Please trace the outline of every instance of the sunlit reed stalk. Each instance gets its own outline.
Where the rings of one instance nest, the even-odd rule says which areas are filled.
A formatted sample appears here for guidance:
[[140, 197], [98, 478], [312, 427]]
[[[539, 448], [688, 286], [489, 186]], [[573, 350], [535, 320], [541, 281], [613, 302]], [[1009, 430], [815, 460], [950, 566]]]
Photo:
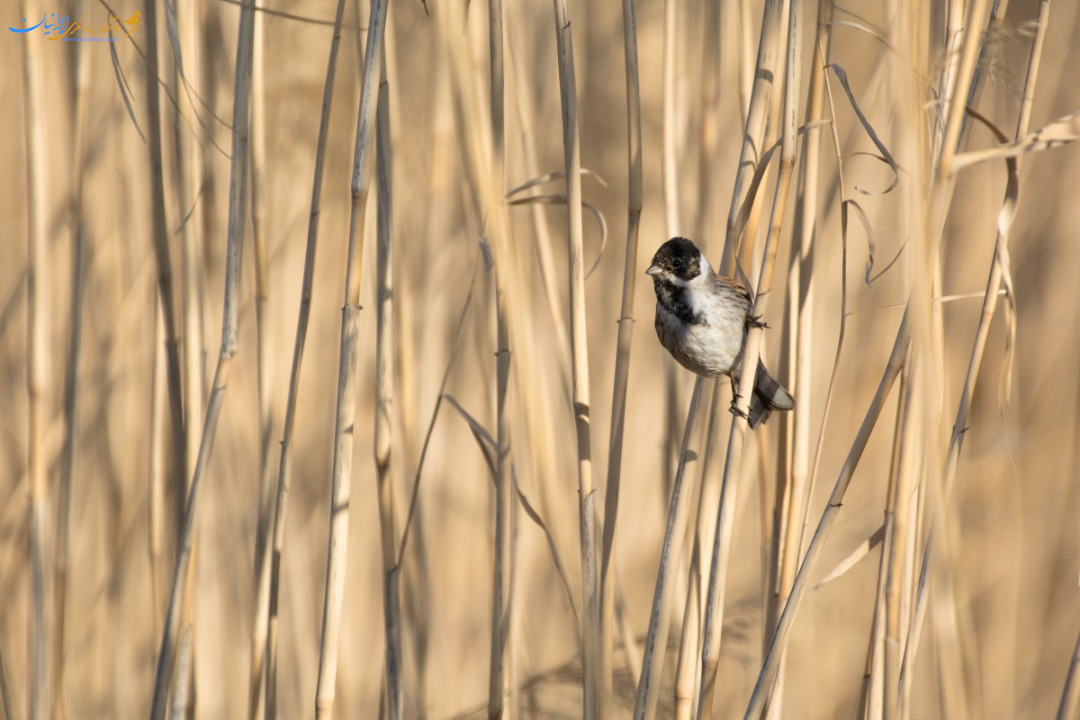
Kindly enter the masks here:
[[394, 345], [392, 272], [394, 235], [392, 189], [393, 172], [389, 86], [386, 77], [386, 55], [384, 46], [377, 107], [376, 130], [377, 245], [376, 256], [377, 273], [376, 290], [377, 313], [374, 448], [384, 583], [384, 609], [386, 701], [387, 717], [396, 720], [402, 716], [403, 691], [400, 604], [391, 459], [391, 452]]
[[301, 370], [310, 314], [321, 207], [321, 191], [338, 50], [340, 43], [345, 0], [338, 0], [328, 55], [315, 157], [302, 283], [282, 436], [273, 524], [271, 530], [271, 555], [268, 594], [266, 643], [264, 717], [272, 720], [277, 717], [277, 641], [279, 633], [279, 606], [281, 567], [288, 503], [294, 428]]
[[270, 351], [269, 283], [266, 216], [267, 192], [264, 181], [266, 164], [265, 47], [264, 18], [259, 12], [255, 19], [252, 67], [251, 149], [250, 155], [251, 213], [255, 271], [255, 295], [257, 392], [257, 415], [259, 422], [259, 468], [258, 505], [253, 568], [255, 606], [251, 640], [248, 705], [248, 719], [252, 720], [256, 717], [264, 666], [269, 597], [270, 564], [269, 535], [273, 519], [273, 502], [275, 498], [271, 453], [273, 426], [271, 403]]
[[194, 523], [202, 481], [211, 456], [218, 420], [234, 357], [238, 348], [238, 315], [242, 248], [247, 208], [246, 203], [251, 70], [255, 12], [253, 3], [247, 2], [242, 8], [239, 21], [235, 71], [229, 197], [229, 213], [221, 343], [197, 461], [186, 504], [170, 598], [157, 663], [151, 716], [153, 720], [164, 718], [167, 696], [176, 654], [176, 643], [183, 603], [181, 596], [188, 584], [190, 562], [194, 540]]
[[65, 646], [67, 631], [66, 613], [72, 538], [72, 496], [76, 464], [78, 414], [81, 407], [78, 370], [81, 352], [85, 282], [86, 227], [84, 215], [85, 149], [85, 125], [90, 54], [79, 44], [74, 53], [73, 89], [74, 93], [72, 157], [75, 163], [71, 201], [72, 224], [71, 283], [71, 296], [69, 308], [69, 338], [65, 368], [63, 403], [65, 437], [57, 499], [57, 519], [54, 575], [55, 579], [52, 627], [55, 677], [53, 688], [55, 714], [62, 718], [65, 714], [64, 702]]
[[745, 199], [746, 187], [762, 154], [765, 137], [765, 123], [770, 102], [776, 91], [774, 78], [780, 50], [780, 41], [783, 33], [782, 20], [783, 0], [765, 0], [756, 65], [753, 76], [754, 80], [745, 122], [739, 161], [729, 210], [723, 255], [719, 267], [719, 273], [734, 277], [735, 261], [739, 240], [736, 236], [738, 216]]
[[613, 628], [615, 609], [614, 541], [620, 492], [630, 355], [634, 327], [633, 304], [638, 269], [637, 262], [638, 237], [643, 201], [643, 184], [641, 110], [635, 7], [635, 0], [623, 0], [622, 5], [626, 96], [628, 175], [626, 244], [614, 374], [610, 434], [601, 555], [601, 652], [600, 673], [605, 695], [610, 695], [612, 679]]
[[566, 0], [553, 0], [558, 51], [568, 225], [569, 289], [573, 397], [577, 444], [583, 600], [582, 627], [584, 669], [583, 678], [583, 719], [592, 720], [605, 711], [606, 699], [599, 696], [604, 683], [599, 675], [601, 632], [599, 599], [600, 589], [597, 576], [597, 533], [594, 504], [596, 499], [592, 473], [591, 428], [591, 407], [585, 306], [579, 135], [577, 111], [577, 90], [569, 9]]
[[[679, 459], [670, 497], [664, 538], [656, 579], [634, 713], [634, 720], [650, 720], [655, 714], [671, 616], [670, 610], [669, 567], [678, 562], [686, 514], [679, 511], [686, 466], [690, 459], [690, 444], [695, 431], [704, 380], [700, 375], [696, 380], [688, 409]], [[679, 543], [672, 555], [672, 547], [675, 542]]]
[[173, 508], [179, 517], [185, 502], [188, 467], [186, 450], [185, 419], [182, 390], [178, 324], [176, 319], [174, 281], [165, 208], [161, 126], [161, 113], [158, 83], [159, 74], [156, 0], [144, 0], [143, 21], [141, 27], [145, 27], [145, 55], [147, 64], [144, 70], [144, 89], [147, 106], [146, 128], [151, 194], [152, 233], [159, 291], [159, 300], [162, 305], [166, 345], [166, 372], [171, 426], [173, 473], [172, 481], [174, 489]]
[[[731, 531], [721, 525], [725, 519], [733, 519], [731, 504], [726, 496], [734, 493], [733, 482], [741, 473], [746, 432], [746, 418], [754, 385], [763, 332], [762, 327], [749, 327], [743, 352], [742, 367], [750, 369], [741, 373], [737, 396], [736, 417], [731, 425], [724, 466], [722, 485], [724, 496], [718, 509], [703, 630], [702, 677], [700, 684], [698, 717], [709, 717], [712, 710], [719, 645], [711, 638], [714, 627], [722, 627], [723, 612], [717, 601], [719, 585], [727, 580], [718, 573], [722, 569], [726, 572]], [[781, 153], [779, 172], [754, 300], [752, 316], [765, 317], [771, 290], [772, 279], [795, 161], [795, 148], [799, 66], [798, 19], [797, 4], [792, 2], [787, 11], [788, 24], [786, 36], [787, 72], [783, 86], [784, 93]], [[730, 234], [724, 250], [727, 258], [729, 243], [739, 241]], [[769, 85], [755, 86], [755, 95], [768, 89]], [[759, 64], [765, 55], [762, 49], [759, 53]], [[752, 238], [747, 237], [743, 244], [752, 243]], [[761, 44], [766, 45], [764, 29]]]
[[911, 339], [909, 315], [905, 312], [888, 362], [877, 390], [855, 439], [812, 538], [778, 623], [744, 716], [748, 720], [758, 717], [770, 690], [793, 624], [809, 583], [809, 576], [816, 566], [823, 545], [836, 519], [855, 471], [879, 418], [892, 386], [899, 374], [907, 354]]
[[331, 490], [328, 549], [315, 710], [316, 719], [333, 717], [341, 618], [344, 596], [356, 400], [356, 378], [360, 284], [365, 221], [374, 157], [372, 150], [377, 101], [377, 84], [381, 75], [383, 38], [385, 33], [387, 0], [375, 0], [371, 3], [365, 48], [351, 187], [351, 203], [348, 252], [345, 264], [345, 289], [341, 325]]
[[[491, 614], [488, 712], [489, 718], [500, 718], [503, 713], [507, 679], [504, 655], [508, 649], [511, 578], [511, 517], [513, 506], [509, 463], [510, 434], [507, 398], [510, 371], [509, 324], [505, 279], [512, 266], [508, 258], [509, 244], [503, 241], [505, 236], [496, 230], [497, 266], [494, 271], [496, 324], [496, 446], [495, 469], [495, 542]], [[505, 78], [503, 12], [502, 0], [488, 0], [488, 29], [490, 104], [490, 127], [492, 142], [491, 168], [494, 206], [486, 207], [484, 211], [498, 216], [493, 224], [505, 231], [508, 221], [506, 201], [503, 197], [506, 188], [505, 127]]]
[[[50, 407], [50, 396], [47, 390], [50, 372], [47, 350], [47, 339], [51, 330], [48, 304], [51, 286], [48, 275], [47, 252], [47, 162], [41, 92], [41, 65], [40, 40], [36, 33], [30, 33], [22, 39], [24, 117], [27, 193], [27, 255], [29, 259], [26, 354], [27, 359], [28, 427], [28, 458], [30, 482], [28, 563], [30, 582], [27, 634], [28, 661], [27, 668], [28, 720], [44, 720], [51, 717], [47, 620], [49, 599], [46, 586], [48, 471], [44, 434]], [[27, 0], [23, 0], [20, 8], [24, 18], [36, 17], [39, 11]]]
[[[1008, 270], [1008, 239], [1015, 211], [1015, 196], [1021, 160], [1018, 156], [1009, 166], [1009, 184], [999, 216], [995, 246], [978, 326], [945, 461], [943, 477], [943, 501], [948, 503], [954, 483], [965, 433], [968, 426], [968, 416], [991, 322], [994, 316], [1001, 283]], [[907, 696], [910, 692], [910, 670], [918, 653], [925, 614], [926, 590], [933, 561], [936, 536], [939, 530], [936, 525], [931, 527], [923, 549], [917, 596], [914, 600], [913, 620], [905, 642], [903, 664], [898, 680], [902, 688], [900, 702], [907, 708]], [[1037, 19], [1014, 139], [1018, 140], [1027, 134], [1035, 88], [1048, 21], [1050, 5], [1049, 0], [1041, 0]], [[995, 7], [995, 17], [1001, 9]]]
[[1065, 680], [1061, 698], [1055, 720], [1065, 720], [1076, 717], [1080, 708], [1080, 634], [1078, 634], [1077, 641], [1072, 654]]

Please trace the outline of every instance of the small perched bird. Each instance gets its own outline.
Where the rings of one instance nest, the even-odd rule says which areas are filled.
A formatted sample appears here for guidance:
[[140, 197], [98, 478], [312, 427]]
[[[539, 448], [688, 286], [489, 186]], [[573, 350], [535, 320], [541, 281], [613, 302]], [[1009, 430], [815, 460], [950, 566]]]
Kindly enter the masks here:
[[[660, 342], [682, 366], [706, 378], [727, 375], [732, 379], [733, 388], [737, 388], [748, 327], [762, 325], [751, 313], [751, 299], [747, 290], [735, 280], [716, 274], [702, 252], [688, 239], [676, 237], [662, 244], [645, 273], [652, 276], [657, 300], [655, 326]], [[765, 421], [772, 410], [792, 410], [795, 400], [768, 372], [760, 359], [748, 419], [751, 429]]]

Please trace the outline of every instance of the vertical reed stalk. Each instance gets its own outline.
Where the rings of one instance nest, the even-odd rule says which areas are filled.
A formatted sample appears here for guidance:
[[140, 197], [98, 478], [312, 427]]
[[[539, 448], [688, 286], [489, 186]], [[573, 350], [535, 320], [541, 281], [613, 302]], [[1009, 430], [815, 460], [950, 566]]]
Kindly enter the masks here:
[[635, 0], [622, 0], [624, 58], [626, 82], [628, 178], [626, 244], [614, 374], [611, 422], [601, 555], [601, 679], [605, 696], [611, 693], [614, 608], [614, 541], [621, 482], [622, 461], [630, 355], [634, 327], [633, 304], [638, 270], [637, 261], [638, 239], [643, 200], [643, 186], [641, 108], [635, 9]]
[[374, 157], [371, 150], [377, 102], [377, 84], [381, 74], [383, 40], [386, 22], [387, 0], [372, 0], [367, 29], [351, 188], [352, 199], [350, 217], [349, 240], [345, 271], [345, 296], [342, 311], [332, 474], [328, 548], [315, 713], [318, 720], [333, 717], [340, 623], [344, 596], [356, 398], [356, 377], [359, 303], [364, 224]]
[[376, 142], [377, 222], [377, 314], [374, 446], [384, 582], [384, 610], [386, 657], [387, 718], [399, 720], [402, 715], [401, 618], [398, 590], [398, 575], [391, 455], [394, 327], [393, 320], [392, 258], [394, 237], [392, 187], [393, 173], [389, 87], [386, 77], [386, 55], [384, 46], [377, 109]]
[[65, 370], [63, 405], [65, 435], [58, 500], [56, 537], [55, 594], [52, 624], [54, 633], [52, 654], [55, 659], [54, 712], [59, 719], [65, 717], [63, 686], [65, 670], [64, 651], [67, 629], [66, 612], [70, 565], [72, 534], [71, 501], [75, 476], [78, 414], [81, 406], [78, 377], [83, 325], [82, 305], [84, 300], [86, 227], [84, 215], [85, 135], [84, 128], [86, 113], [90, 55], [81, 43], [75, 48], [73, 76], [74, 82], [73, 143], [72, 156], [75, 164], [71, 202], [72, 222], [71, 298], [69, 308], [69, 342]]
[[270, 565], [269, 534], [273, 519], [274, 490], [271, 451], [273, 424], [271, 405], [271, 371], [269, 364], [271, 356], [268, 308], [269, 290], [266, 220], [267, 192], [263, 181], [266, 162], [265, 57], [265, 19], [260, 12], [255, 18], [252, 70], [251, 154], [250, 159], [252, 226], [256, 283], [255, 294], [257, 383], [257, 415], [259, 422], [259, 481], [258, 508], [253, 569], [255, 605], [251, 641], [248, 705], [248, 719], [255, 720], [264, 666], [269, 598]]
[[186, 439], [180, 364], [178, 324], [175, 316], [174, 281], [165, 208], [160, 103], [158, 85], [158, 62], [156, 0], [144, 0], [144, 7], [145, 47], [147, 62], [144, 73], [144, 87], [147, 105], [147, 146], [149, 157], [153, 243], [166, 339], [166, 367], [171, 427], [173, 466], [174, 508], [179, 518], [185, 503], [187, 471]]
[[176, 643], [180, 617], [187, 603], [180, 597], [188, 585], [190, 563], [194, 541], [194, 524], [201, 485], [212, 451], [217, 425], [234, 357], [238, 348], [238, 321], [241, 262], [246, 213], [250, 92], [255, 7], [251, 0], [246, 0], [240, 14], [234, 82], [234, 97], [229, 195], [229, 211], [222, 328], [220, 350], [201, 440], [198, 459], [188, 495], [178, 550], [171, 594], [157, 664], [151, 716], [153, 720], [164, 718], [169, 683], [176, 658]]
[[[745, 123], [740, 154], [728, 216], [726, 236], [722, 259], [719, 267], [721, 274], [734, 276], [735, 260], [738, 251], [737, 222], [740, 210], [745, 200], [746, 186], [761, 158], [764, 145], [765, 124], [773, 95], [776, 91], [774, 78], [779, 55], [779, 45], [782, 34], [782, 24], [783, 0], [765, 0], [753, 85]], [[754, 237], [748, 233], [747, 237]]]
[[328, 56], [315, 158], [314, 169], [301, 292], [282, 435], [276, 497], [271, 535], [272, 544], [268, 593], [266, 646], [264, 717], [272, 720], [277, 717], [277, 642], [279, 631], [278, 609], [279, 605], [281, 564], [284, 542], [285, 521], [287, 514], [293, 444], [292, 440], [299, 389], [300, 376], [310, 314], [317, 246], [322, 180], [337, 58], [345, 0], [338, 0]]
[[634, 712], [634, 720], [649, 720], [654, 716], [658, 697], [658, 687], [662, 673], [670, 618], [668, 584], [669, 580], [668, 569], [670, 564], [679, 562], [678, 551], [672, 558], [672, 545], [674, 538], [683, 538], [686, 521], [684, 516], [679, 513], [682, 488], [686, 467], [690, 457], [690, 445], [694, 432], [705, 378], [700, 376], [696, 379], [688, 410], [677, 471], [672, 486], [664, 538], [657, 575]]
[[[46, 549], [48, 502], [48, 460], [45, 453], [45, 428], [50, 414], [50, 396], [47, 390], [50, 372], [47, 342], [51, 329], [49, 318], [50, 287], [47, 258], [47, 166], [42, 98], [40, 39], [36, 33], [30, 33], [22, 39], [24, 117], [28, 216], [27, 252], [29, 260], [27, 315], [27, 337], [28, 449], [30, 487], [28, 513], [30, 586], [27, 637], [29, 654], [27, 667], [29, 720], [44, 720], [51, 717], [49, 679], [48, 632], [47, 623], [49, 598], [46, 583]], [[23, 0], [21, 8], [23, 18], [35, 18], [38, 13], [28, 0]]]
[[[489, 718], [500, 718], [504, 711], [504, 696], [506, 692], [505, 654], [508, 648], [511, 577], [511, 516], [513, 507], [510, 471], [508, 465], [510, 444], [509, 419], [506, 406], [510, 372], [509, 325], [505, 278], [513, 266], [506, 255], [510, 244], [496, 240], [499, 250], [495, 275], [496, 330], [497, 334], [496, 386], [495, 535], [491, 622], [488, 712]], [[499, 216], [495, 225], [505, 230], [508, 220], [504, 195], [506, 189], [505, 126], [505, 79], [503, 13], [502, 0], [488, 0], [489, 34], [490, 127], [492, 142], [491, 168], [492, 198], [494, 205], [487, 210]]]
[[909, 315], [906, 311], [899, 328], [892, 352], [877, 390], [837, 479], [836, 483], [806, 552], [787, 602], [784, 607], [758, 677], [744, 716], [746, 720], [758, 717], [771, 688], [792, 626], [808, 586], [810, 573], [815, 569], [824, 543], [839, 512], [857, 466], [866, 447], [871, 433], [878, 420], [892, 386], [899, 374], [905, 360], [911, 340]]
[[595, 519], [591, 448], [591, 409], [585, 305], [579, 136], [577, 114], [577, 95], [571, 26], [566, 0], [553, 0], [555, 15], [562, 111], [563, 142], [568, 220], [569, 288], [573, 398], [576, 425], [580, 513], [580, 542], [584, 598], [582, 615], [584, 652], [584, 696], [583, 719], [590, 720], [602, 715], [604, 709], [600, 691], [605, 682], [599, 677], [600, 645], [602, 638], [600, 618]]

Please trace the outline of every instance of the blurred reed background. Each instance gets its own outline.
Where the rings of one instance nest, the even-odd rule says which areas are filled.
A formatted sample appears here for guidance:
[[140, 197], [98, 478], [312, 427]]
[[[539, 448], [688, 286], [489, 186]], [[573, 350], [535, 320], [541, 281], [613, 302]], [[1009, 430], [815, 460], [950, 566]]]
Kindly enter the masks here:
[[[4, 26], [20, 30], [53, 13], [130, 33], [115, 42], [55, 42], [38, 30], [0, 32], [1, 215], [0, 344], [0, 709], [7, 718], [240, 717], [626, 717], [1078, 718], [1080, 515], [1080, 174], [1077, 4], [1030, 0], [898, 1], [857, 6], [754, 0], [475, 2], [262, 0], [256, 8], [229, 0], [14, 0], [3, 3]], [[642, 272], [661, 241], [689, 235], [729, 274], [738, 262], [770, 327], [749, 340], [797, 397], [797, 407], [752, 434], [728, 412], [728, 381], [698, 383], [660, 348], [651, 329], [654, 295]]]

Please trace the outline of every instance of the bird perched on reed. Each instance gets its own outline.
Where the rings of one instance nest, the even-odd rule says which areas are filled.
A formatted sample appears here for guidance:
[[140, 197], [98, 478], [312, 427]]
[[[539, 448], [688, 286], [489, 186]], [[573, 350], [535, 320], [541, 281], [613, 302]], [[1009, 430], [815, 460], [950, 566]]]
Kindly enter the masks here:
[[[735, 280], [716, 274], [702, 252], [688, 238], [676, 237], [667, 241], [658, 249], [646, 273], [652, 277], [657, 300], [655, 326], [660, 342], [679, 363], [689, 370], [706, 377], [730, 376], [735, 390], [740, 374], [748, 327], [762, 325], [752, 314], [751, 298], [747, 290]], [[760, 359], [747, 420], [753, 429], [765, 421], [773, 410], [785, 411], [794, 408], [794, 399], [768, 372]]]

